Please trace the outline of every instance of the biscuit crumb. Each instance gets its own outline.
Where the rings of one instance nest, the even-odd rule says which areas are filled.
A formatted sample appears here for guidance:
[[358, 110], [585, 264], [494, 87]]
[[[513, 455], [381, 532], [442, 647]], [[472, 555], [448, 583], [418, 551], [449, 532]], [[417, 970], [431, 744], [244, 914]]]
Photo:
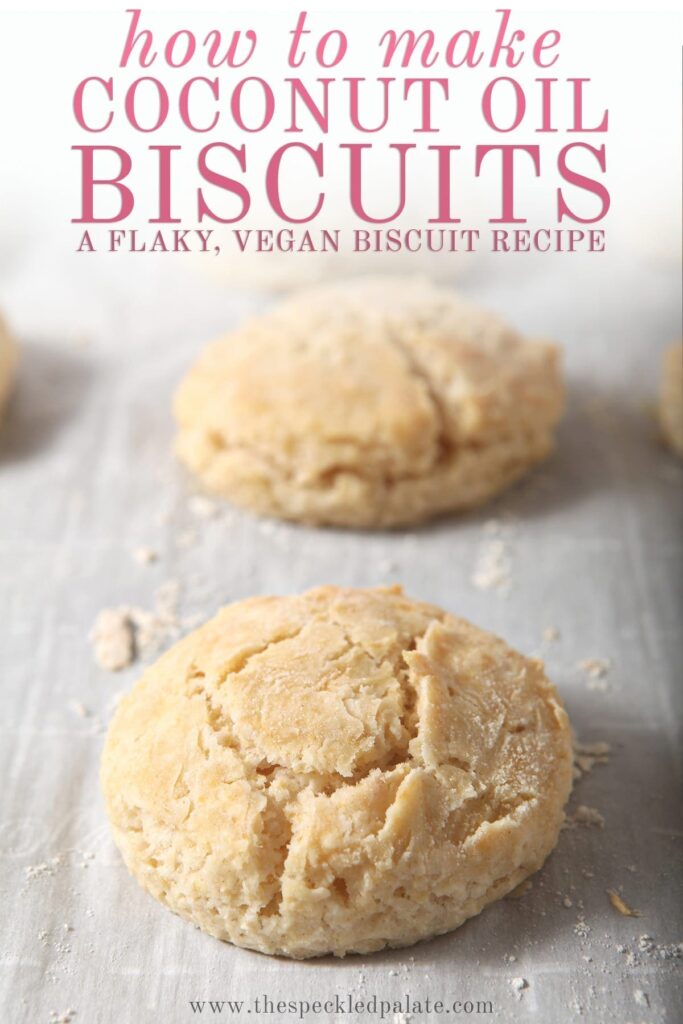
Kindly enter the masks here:
[[172, 579], [161, 585], [155, 592], [155, 610], [151, 612], [140, 607], [126, 606], [102, 610], [98, 615], [90, 635], [95, 659], [102, 668], [109, 671], [118, 671], [129, 666], [139, 657], [145, 657], [158, 653], [163, 643], [177, 636], [182, 628], [178, 617], [179, 583]]
[[588, 827], [595, 826], [593, 827], [604, 828], [605, 820], [602, 814], [595, 808], [584, 805], [579, 805], [569, 820], [574, 824], [579, 824]]
[[560, 632], [558, 628], [554, 626], [547, 626], [543, 631], [542, 638], [544, 642], [548, 644], [556, 642], [560, 637]]
[[90, 716], [91, 712], [81, 701], [70, 701], [68, 706], [71, 711], [82, 718], [86, 718]]
[[26, 880], [31, 881], [38, 877], [54, 875], [61, 864], [61, 857], [57, 856], [49, 860], [36, 865], [30, 865], [25, 867], [24, 872]]
[[611, 660], [606, 658], [591, 658], [582, 660], [577, 663], [577, 668], [585, 674], [587, 678], [587, 689], [604, 691], [608, 689], [609, 685], [607, 681], [607, 676], [611, 668]]
[[591, 658], [579, 661], [578, 667], [592, 677], [603, 677], [608, 673], [611, 664], [609, 659]]
[[517, 998], [521, 1000], [523, 993], [529, 986], [528, 981], [522, 977], [516, 977], [511, 979], [510, 983]]
[[144, 546], [134, 549], [133, 558], [138, 564], [147, 565], [154, 563], [158, 558], [158, 552], [151, 547]]
[[616, 889], [608, 889], [606, 891], [611, 904], [618, 912], [624, 916], [633, 917], [638, 917], [642, 916], [640, 911], [630, 907], [622, 898]]
[[50, 1012], [49, 1024], [71, 1024], [71, 1023], [76, 1015], [76, 1011], [74, 1009], [70, 1008], [62, 1012], [54, 1010]]
[[485, 591], [493, 590], [502, 597], [507, 596], [513, 585], [512, 568], [512, 542], [515, 531], [515, 519], [511, 516], [507, 515], [501, 519], [491, 519], [485, 522], [482, 528], [484, 538], [479, 546], [476, 563], [470, 579], [474, 586]]
[[180, 588], [177, 581], [171, 580], [158, 587], [155, 593], [155, 605], [153, 613], [140, 609], [131, 609], [136, 631], [136, 648], [139, 655], [145, 657], [157, 653], [163, 643], [175, 637], [180, 631], [181, 625], [178, 615], [178, 604]]
[[636, 989], [633, 994], [634, 996], [634, 1001], [640, 1006], [644, 1007], [649, 1008], [649, 997], [647, 993], [640, 989]]
[[640, 952], [658, 959], [666, 960], [679, 959], [683, 954], [683, 942], [676, 943], [668, 945], [658, 945], [650, 935], [644, 934], [638, 938], [638, 948]]
[[595, 766], [608, 764], [611, 751], [610, 745], [603, 741], [586, 744], [574, 738], [573, 744], [574, 760], [574, 778], [578, 780], [582, 775], [590, 773]]
[[502, 539], [494, 539], [481, 545], [474, 570], [471, 576], [471, 581], [478, 589], [486, 591], [493, 590], [503, 596], [508, 593], [512, 585], [511, 563], [509, 547]]
[[124, 608], [102, 609], [98, 615], [90, 635], [95, 659], [102, 668], [108, 671], [119, 671], [129, 666], [134, 659], [134, 642], [133, 625], [128, 610]]

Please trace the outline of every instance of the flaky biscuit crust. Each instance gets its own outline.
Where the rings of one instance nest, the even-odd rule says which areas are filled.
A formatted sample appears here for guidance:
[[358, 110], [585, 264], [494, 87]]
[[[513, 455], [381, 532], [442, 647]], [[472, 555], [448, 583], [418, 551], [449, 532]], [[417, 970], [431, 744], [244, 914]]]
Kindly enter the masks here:
[[512, 889], [541, 865], [556, 843], [571, 782], [570, 733], [566, 714], [539, 661], [523, 657], [499, 639], [435, 607], [408, 599], [398, 587], [365, 590], [321, 587], [298, 596], [255, 598], [234, 603], [170, 650], [148, 670], [119, 707], [108, 733], [102, 764], [102, 784], [114, 836], [129, 870], [153, 896], [215, 937], [262, 952], [299, 958], [401, 947], [454, 928]]
[[548, 454], [563, 404], [563, 389], [556, 346], [524, 340], [495, 316], [471, 306], [452, 293], [415, 279], [380, 278], [316, 288], [302, 293], [209, 346], [181, 384], [173, 404], [179, 429], [175, 447], [180, 458], [211, 490], [257, 512], [313, 523], [362, 527], [395, 526], [478, 505], [510, 484]]

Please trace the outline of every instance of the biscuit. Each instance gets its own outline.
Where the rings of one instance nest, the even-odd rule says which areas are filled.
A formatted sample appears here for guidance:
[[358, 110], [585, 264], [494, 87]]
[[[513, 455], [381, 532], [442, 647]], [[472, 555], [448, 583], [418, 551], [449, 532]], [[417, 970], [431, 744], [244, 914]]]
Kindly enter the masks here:
[[320, 287], [301, 293], [208, 346], [175, 394], [176, 453], [210, 490], [258, 513], [318, 524], [363, 527], [396, 526], [475, 506], [504, 489], [549, 453], [564, 400], [557, 348], [549, 343], [525, 340], [496, 316], [473, 307], [453, 293], [416, 279], [376, 278]]
[[9, 396], [13, 384], [17, 360], [17, 353], [16, 346], [3, 321], [0, 316], [0, 414], [1, 414]]
[[659, 410], [659, 418], [661, 430], [665, 440], [673, 451], [683, 458], [683, 342], [678, 342], [670, 346], [664, 353], [660, 385]]
[[497, 638], [433, 606], [408, 599], [399, 588], [351, 589], [323, 586], [298, 596], [252, 598], [224, 607], [215, 618], [174, 646], [145, 674], [119, 706], [107, 736], [100, 775], [114, 838], [132, 875], [158, 900], [211, 935], [262, 952], [300, 958], [404, 946], [453, 929], [511, 890], [542, 865], [556, 843], [571, 782], [570, 732], [567, 717], [540, 661], [523, 657]]

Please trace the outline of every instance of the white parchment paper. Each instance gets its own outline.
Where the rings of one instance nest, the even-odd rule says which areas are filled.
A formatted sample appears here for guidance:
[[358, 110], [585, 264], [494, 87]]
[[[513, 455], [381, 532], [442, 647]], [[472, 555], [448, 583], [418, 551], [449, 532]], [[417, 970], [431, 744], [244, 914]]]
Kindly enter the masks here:
[[[475, 1020], [604, 1023], [681, 1020], [680, 812], [676, 722], [681, 703], [681, 465], [658, 444], [650, 412], [662, 348], [680, 332], [678, 271], [670, 265], [553, 257], [533, 263], [480, 261], [475, 274], [458, 275], [464, 289], [529, 332], [554, 337], [565, 346], [571, 400], [555, 457], [530, 478], [485, 511], [414, 530], [383, 534], [313, 530], [260, 520], [226, 508], [210, 519], [192, 510], [193, 484], [170, 457], [172, 389], [202, 343], [265, 301], [230, 292], [178, 257], [114, 259], [70, 258], [59, 268], [37, 247], [0, 267], [0, 301], [23, 345], [20, 379], [0, 434], [0, 676], [2, 688], [2, 809], [0, 813], [2, 1020], [38, 1024], [70, 1015], [77, 1024], [183, 1024], [198, 1019], [254, 1021], [256, 996], [277, 1000], [371, 999], [401, 1001], [383, 1019], [398, 1022], [454, 1019], [417, 1009], [404, 1017], [405, 1000], [491, 1001], [494, 1013]], [[207, 937], [156, 904], [128, 876], [108, 835], [97, 782], [104, 729], [119, 693], [133, 684], [141, 665], [110, 675], [95, 665], [87, 636], [99, 609], [127, 604], [153, 609], [158, 588], [169, 581], [178, 589], [178, 629], [183, 631], [225, 602], [258, 593], [295, 591], [323, 582], [362, 585], [401, 580], [410, 594], [442, 605], [545, 659], [583, 743], [608, 742], [611, 758], [578, 781], [572, 804], [597, 809], [605, 826], [578, 825], [563, 832], [558, 848], [523, 899], [501, 901], [448, 937], [372, 957], [293, 963], [233, 948]], [[243, 1012], [195, 1012], [190, 1000], [244, 1000]], [[305, 1020], [380, 1021], [380, 1014], [328, 1012]], [[497, 587], [472, 582], [488, 557], [499, 570]], [[610, 904], [607, 889], [615, 889], [641, 917], [624, 917]], [[298, 1020], [297, 1012], [274, 1009], [264, 1021]], [[149, 565], [133, 557], [142, 545], [159, 554]], [[592, 673], [578, 664], [592, 658], [610, 663]]]

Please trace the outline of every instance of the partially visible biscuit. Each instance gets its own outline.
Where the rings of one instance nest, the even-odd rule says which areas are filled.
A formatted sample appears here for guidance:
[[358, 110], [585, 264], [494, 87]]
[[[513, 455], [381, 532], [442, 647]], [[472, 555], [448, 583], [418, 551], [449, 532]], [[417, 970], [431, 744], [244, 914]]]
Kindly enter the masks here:
[[571, 743], [567, 716], [539, 661], [522, 656], [499, 639], [431, 605], [408, 599], [399, 588], [349, 589], [326, 586], [297, 596], [252, 598], [231, 605], [164, 655], [121, 702], [109, 730], [102, 759], [102, 784], [114, 837], [128, 868], [144, 888], [172, 910], [218, 938], [267, 953], [300, 958], [404, 946], [453, 929], [514, 888], [540, 867], [557, 841], [571, 784]]
[[663, 436], [667, 443], [679, 456], [683, 457], [683, 342], [673, 343], [665, 352], [662, 361], [659, 404], [659, 420]]
[[2, 318], [0, 316], [0, 415], [1, 415], [10, 393], [13, 384], [17, 361], [17, 350], [16, 345], [8, 330]]
[[174, 405], [178, 429], [175, 449], [184, 463], [201, 478], [207, 488], [259, 513], [314, 523], [362, 527], [396, 526], [478, 505], [504, 489], [549, 453], [564, 401], [558, 350], [551, 343], [526, 340], [494, 315], [471, 306], [455, 294], [415, 279], [378, 278], [310, 289], [210, 345], [180, 385]]

